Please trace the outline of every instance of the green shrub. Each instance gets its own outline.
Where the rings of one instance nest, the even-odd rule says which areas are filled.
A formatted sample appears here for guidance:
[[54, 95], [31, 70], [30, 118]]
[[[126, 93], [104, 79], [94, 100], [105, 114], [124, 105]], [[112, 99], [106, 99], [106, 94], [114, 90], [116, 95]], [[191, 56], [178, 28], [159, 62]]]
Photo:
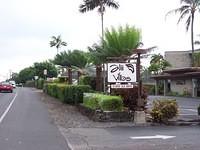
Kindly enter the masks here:
[[57, 86], [57, 97], [60, 101], [64, 102], [64, 98], [65, 86], [67, 85], [59, 84]]
[[123, 105], [122, 98], [118, 96], [113, 96], [100, 94], [94, 93], [88, 93], [84, 95], [84, 98], [83, 105], [92, 109], [100, 109], [106, 111], [122, 111], [123, 107]]
[[79, 80], [79, 84], [82, 85], [90, 85], [93, 91], [94, 90], [96, 89], [96, 78], [95, 77], [87, 76], [81, 76]]
[[39, 89], [43, 89], [44, 83], [44, 79], [40, 79], [36, 81], [37, 83], [37, 88]]
[[83, 101], [83, 93], [85, 92], [89, 92], [90, 88], [90, 86], [86, 85], [70, 85], [64, 84], [48, 83], [50, 84], [45, 84], [44, 88], [47, 88], [43, 90], [48, 92], [46, 93], [56, 98], [58, 98], [65, 103], [75, 104], [80, 103], [84, 102]]
[[52, 84], [48, 84], [47, 87], [47, 92], [49, 95], [54, 97], [57, 98], [57, 84], [50, 83]]
[[106, 96], [99, 97], [102, 99], [99, 101], [100, 108], [105, 111], [122, 111], [123, 107], [123, 103], [121, 97], [117, 96], [110, 96], [106, 95]]
[[151, 114], [153, 121], [156, 122], [161, 123], [161, 122], [165, 123], [170, 119], [171, 119], [177, 115], [178, 113], [178, 106], [176, 100], [172, 100], [169, 99], [165, 100], [157, 100], [153, 101], [153, 108], [150, 114]]
[[92, 109], [100, 109], [99, 102], [99, 94], [89, 93], [84, 93], [84, 95], [83, 102], [84, 106], [88, 107]]

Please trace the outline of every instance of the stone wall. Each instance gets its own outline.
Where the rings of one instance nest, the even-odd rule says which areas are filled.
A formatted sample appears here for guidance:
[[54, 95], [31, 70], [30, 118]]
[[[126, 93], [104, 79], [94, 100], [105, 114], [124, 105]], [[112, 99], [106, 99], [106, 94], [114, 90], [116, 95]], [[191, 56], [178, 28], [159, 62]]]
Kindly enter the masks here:
[[171, 69], [186, 67], [191, 67], [192, 65], [191, 53], [188, 51], [169, 51], [165, 52], [165, 58], [172, 66], [168, 68]]
[[88, 118], [94, 121], [103, 122], [128, 122], [133, 121], [133, 119], [134, 113], [124, 111], [122, 112], [103, 111], [101, 110], [94, 110], [86, 107], [80, 104], [78, 107], [78, 108], [81, 113], [82, 114], [86, 116], [88, 116]]
[[176, 92], [180, 94], [182, 94], [185, 92], [183, 91], [188, 91], [189, 94], [192, 95], [192, 80], [190, 79], [184, 80], [186, 79], [181, 80], [183, 79], [178, 79], [176, 80], [171, 80], [171, 91]]

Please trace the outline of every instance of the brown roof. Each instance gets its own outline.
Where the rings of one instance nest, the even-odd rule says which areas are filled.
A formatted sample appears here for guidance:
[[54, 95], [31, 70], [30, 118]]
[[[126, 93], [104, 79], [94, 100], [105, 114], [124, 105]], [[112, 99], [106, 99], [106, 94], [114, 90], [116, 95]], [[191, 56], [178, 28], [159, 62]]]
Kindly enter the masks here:
[[200, 79], [200, 67], [185, 67], [187, 68], [183, 68], [171, 69], [163, 71], [163, 73], [158, 75], [152, 75], [151, 78], [158, 79], [169, 79], [184, 78], [188, 78], [199, 77]]

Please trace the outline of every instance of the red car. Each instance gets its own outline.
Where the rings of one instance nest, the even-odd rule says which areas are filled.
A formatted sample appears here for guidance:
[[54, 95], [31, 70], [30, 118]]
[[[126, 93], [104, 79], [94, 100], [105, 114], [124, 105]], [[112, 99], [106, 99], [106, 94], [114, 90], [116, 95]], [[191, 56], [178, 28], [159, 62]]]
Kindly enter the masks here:
[[13, 91], [13, 86], [11, 85], [7, 82], [3, 82], [1, 83], [0, 84], [0, 92], [8, 92], [12, 93]]

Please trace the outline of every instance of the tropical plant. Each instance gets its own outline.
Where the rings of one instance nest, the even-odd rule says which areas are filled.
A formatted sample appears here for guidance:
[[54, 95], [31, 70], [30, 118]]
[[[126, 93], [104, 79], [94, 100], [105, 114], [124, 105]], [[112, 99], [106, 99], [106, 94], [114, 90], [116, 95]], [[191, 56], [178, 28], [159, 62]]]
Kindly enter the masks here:
[[84, 12], [95, 10], [93, 9], [98, 8], [98, 12], [100, 13], [101, 17], [101, 21], [102, 25], [101, 23], [102, 33], [102, 42], [104, 38], [104, 22], [103, 24], [104, 18], [105, 8], [107, 7], [111, 7], [117, 9], [119, 8], [119, 4], [113, 0], [83, 0], [83, 5], [82, 3], [79, 7], [79, 11], [82, 13], [86, 13]]
[[[62, 52], [59, 54], [57, 54], [54, 60], [54, 62], [55, 64], [63, 66], [63, 67], [67, 67], [68, 69], [68, 73], [71, 74], [71, 69], [73, 69], [77, 71], [78, 73], [78, 78], [79, 80], [80, 75], [84, 74], [88, 74], [88, 70], [89, 70], [91, 66], [89, 61], [90, 61], [88, 54], [88, 53], [78, 50], [72, 50], [74, 51], [69, 50], [69, 51], [65, 52], [67, 51]], [[71, 79], [69, 79], [70, 81], [71, 83]]]
[[[193, 31], [194, 24], [195, 12], [200, 10], [200, 0], [180, 0], [181, 4], [181, 6], [179, 8], [172, 10], [167, 13], [167, 15], [169, 14], [176, 13], [174, 14], [179, 13], [180, 15], [180, 16], [178, 20], [178, 23], [184, 19], [185, 17], [186, 19], [186, 31], [188, 31], [188, 30], [191, 25], [191, 40], [192, 52], [192, 56], [194, 52], [194, 38], [193, 33], [194, 35], [194, 29]], [[193, 63], [194, 63], [193, 59], [192, 62]]]
[[152, 55], [149, 68], [147, 69], [153, 74], [158, 74], [162, 72], [163, 70], [170, 66], [171, 66], [169, 62], [165, 60], [163, 56], [160, 54], [156, 54]]
[[61, 46], [67, 46], [67, 43], [63, 41], [62, 42], [61, 35], [56, 36], [58, 37], [54, 36], [50, 37], [53, 39], [50, 41], [50, 47], [56, 47], [57, 51], [57, 55], [59, 52], [59, 48], [60, 50]]
[[[110, 29], [112, 30], [106, 29], [105, 35], [105, 39], [104, 39], [102, 44], [98, 45], [99, 44], [95, 44], [91, 47], [89, 47], [89, 50], [94, 64], [102, 64], [102, 63], [106, 62], [108, 56], [109, 57], [119, 57], [123, 55], [128, 56], [129, 56], [133, 53], [133, 49], [137, 48], [139, 44], [140, 42], [141, 44], [141, 34], [140, 30], [134, 27], [135, 26], [131, 26], [125, 25], [127, 26], [123, 28], [121, 25], [118, 29], [116, 29], [113, 27]], [[96, 83], [97, 89], [99, 89], [102, 87], [100, 83], [101, 83], [101, 66], [99, 65], [97, 67], [96, 77], [97, 75], [97, 85]]]

